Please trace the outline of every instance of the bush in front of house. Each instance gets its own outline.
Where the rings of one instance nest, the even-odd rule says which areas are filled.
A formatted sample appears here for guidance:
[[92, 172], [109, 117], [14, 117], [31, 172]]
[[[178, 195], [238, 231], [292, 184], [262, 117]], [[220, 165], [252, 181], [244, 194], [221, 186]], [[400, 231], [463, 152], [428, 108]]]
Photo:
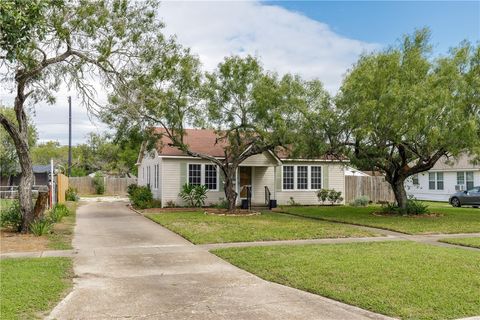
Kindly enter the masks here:
[[138, 185], [136, 184], [131, 184], [127, 186], [127, 192], [130, 197], [132, 196], [134, 192], [138, 187]]
[[407, 205], [405, 209], [400, 208], [397, 204], [388, 204], [382, 207], [382, 212], [389, 214], [410, 215], [420, 215], [429, 214], [430, 212], [427, 205], [413, 197], [411, 195], [407, 201]]
[[51, 221], [51, 222], [55, 223], [59, 222], [64, 218], [62, 217], [68, 216], [70, 212], [66, 205], [64, 204], [56, 204], [50, 211], [48, 216]]
[[205, 201], [207, 197], [207, 192], [208, 190], [206, 186], [202, 185], [195, 185], [186, 183], [182, 187], [182, 189], [179, 195], [189, 206], [194, 207], [202, 207], [205, 205]]
[[368, 196], [361, 196], [357, 198], [349, 205], [356, 207], [365, 207], [369, 204], [370, 200]]
[[133, 207], [140, 209], [144, 209], [151, 208], [153, 204], [153, 195], [149, 187], [147, 186], [137, 186], [134, 188], [130, 188], [132, 189], [128, 191], [131, 192], [131, 193], [129, 197]]
[[100, 194], [98, 195], [104, 194], [105, 190], [105, 188], [104, 175], [98, 172], [94, 174], [93, 182], [96, 194]]
[[329, 201], [331, 205], [333, 205], [342, 201], [343, 201], [343, 197], [341, 196], [342, 192], [334, 190], [335, 189], [320, 189], [317, 193], [318, 200], [322, 202], [323, 205], [326, 201]]
[[65, 199], [68, 201], [78, 201], [79, 199], [79, 198], [78, 194], [77, 189], [70, 187], [65, 191]]
[[21, 230], [22, 222], [22, 218], [20, 210], [19, 201], [15, 200], [10, 204], [6, 205], [0, 212], [0, 226], [10, 228], [18, 232]]

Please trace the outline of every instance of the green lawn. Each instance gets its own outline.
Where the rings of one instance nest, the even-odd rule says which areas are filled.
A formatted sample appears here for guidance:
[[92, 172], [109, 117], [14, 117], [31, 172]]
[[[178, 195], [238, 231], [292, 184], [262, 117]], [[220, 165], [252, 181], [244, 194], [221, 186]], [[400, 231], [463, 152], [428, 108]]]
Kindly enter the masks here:
[[434, 217], [384, 216], [376, 216], [371, 213], [382, 209], [378, 206], [360, 207], [342, 206], [328, 207], [330, 206], [300, 207], [283, 207], [280, 210], [302, 216], [319, 219], [383, 228], [410, 234], [456, 233], [467, 233], [480, 232], [480, 209], [472, 208], [454, 208], [443, 203], [439, 203], [429, 202], [429, 208], [431, 212], [440, 213], [442, 216]]
[[63, 217], [61, 222], [55, 224], [53, 228], [53, 232], [47, 235], [49, 241], [48, 245], [51, 249], [58, 250], [65, 250], [72, 249], [72, 240], [74, 232], [74, 228], [76, 219], [76, 211], [78, 204], [78, 202], [67, 201], [66, 204], [70, 211], [70, 215]]
[[309, 219], [276, 213], [263, 213], [257, 216], [249, 216], [245, 217], [233, 216], [218, 216], [206, 215], [201, 212], [168, 212], [170, 213], [151, 214], [145, 215], [149, 218], [158, 223], [179, 234], [190, 241], [197, 244], [275, 240], [309, 239], [322, 238], [363, 237], [377, 235], [372, 233], [355, 227], [323, 221]]
[[72, 263], [70, 259], [66, 258], [32, 258], [28, 259], [8, 259], [0, 260], [1, 273], [0, 292], [0, 313], [2, 319], [22, 319], [43, 318], [42, 315], [52, 309], [67, 293], [72, 286]]
[[465, 246], [469, 247], [480, 248], [480, 237], [473, 237], [469, 238], [451, 238], [439, 240], [442, 242], [459, 245]]
[[237, 266], [268, 280], [324, 296], [376, 312], [404, 319], [448, 319], [480, 315], [480, 253], [460, 249], [439, 247], [411, 242], [397, 242], [363, 243], [325, 245], [283, 246], [236, 248], [213, 250], [212, 252]]

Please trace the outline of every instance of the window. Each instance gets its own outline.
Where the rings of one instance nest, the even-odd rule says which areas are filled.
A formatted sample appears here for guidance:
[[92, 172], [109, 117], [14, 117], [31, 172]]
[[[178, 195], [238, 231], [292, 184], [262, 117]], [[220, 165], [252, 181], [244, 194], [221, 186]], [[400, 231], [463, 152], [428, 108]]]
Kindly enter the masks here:
[[465, 185], [467, 191], [468, 190], [473, 189], [474, 185], [474, 174], [471, 170], [470, 172], [457, 172], [457, 185]]
[[201, 164], [189, 164], [188, 171], [188, 183], [194, 185], [200, 185], [201, 183]]
[[444, 188], [444, 177], [443, 172], [429, 172], [429, 189], [432, 190], [443, 190]]
[[414, 174], [412, 177], [412, 181], [413, 185], [414, 185], [418, 186], [419, 184], [419, 178], [418, 174]]
[[154, 189], [158, 189], [159, 185], [159, 165], [157, 164], [158, 165], [154, 165]]
[[294, 166], [283, 166], [283, 189], [286, 190], [293, 190], [294, 188]]
[[216, 165], [208, 164], [188, 164], [188, 183], [195, 185], [204, 185], [210, 190], [218, 190], [218, 170]]
[[302, 190], [308, 189], [308, 166], [297, 166], [297, 189]]
[[150, 173], [151, 169], [150, 171], [151, 167], [149, 165], [147, 168], [147, 185], [150, 186], [151, 182], [151, 177]]
[[210, 190], [216, 190], [217, 188], [217, 166], [215, 165], [211, 165], [207, 164], [209, 165], [205, 165], [205, 186]]
[[311, 166], [311, 175], [310, 173], [311, 179], [311, 189], [320, 189], [322, 188], [322, 184], [321, 182], [322, 178], [321, 173], [321, 167], [319, 166]]
[[300, 165], [296, 166], [283, 166], [283, 190], [317, 190], [322, 188], [322, 172], [321, 166]]

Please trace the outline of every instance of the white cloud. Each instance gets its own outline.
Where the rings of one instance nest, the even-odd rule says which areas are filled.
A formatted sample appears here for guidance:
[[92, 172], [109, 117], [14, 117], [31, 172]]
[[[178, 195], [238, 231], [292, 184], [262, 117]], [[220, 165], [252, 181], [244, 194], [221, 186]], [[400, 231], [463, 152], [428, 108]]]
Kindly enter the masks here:
[[343, 75], [361, 53], [377, 48], [377, 45], [346, 38], [335, 33], [325, 24], [277, 6], [267, 5], [255, 2], [162, 2], [160, 15], [166, 23], [166, 33], [177, 35], [179, 42], [191, 48], [194, 53], [198, 54], [206, 69], [211, 70], [229, 54], [253, 54], [259, 56], [266, 68], [281, 73], [293, 72], [310, 79], [317, 78], [321, 80], [329, 91], [334, 92], [338, 89]]
[[[329, 91], [334, 92], [338, 89], [343, 75], [362, 52], [375, 49], [377, 45], [346, 38], [334, 33], [328, 25], [311, 19], [298, 13], [292, 12], [280, 7], [253, 2], [163, 2], [160, 9], [160, 15], [166, 23], [165, 33], [176, 34], [180, 43], [191, 48], [194, 53], [198, 54], [206, 70], [213, 70], [224, 57], [233, 54], [245, 55], [250, 54], [259, 56], [267, 69], [281, 73], [293, 72], [310, 79], [318, 77]], [[38, 104], [34, 118], [41, 141], [56, 140], [63, 144], [68, 144], [68, 107], [67, 96], [71, 93], [73, 100], [73, 144], [84, 142], [87, 132], [105, 130], [106, 126], [97, 121], [91, 122], [85, 109], [75, 97], [75, 92], [70, 93], [63, 87], [56, 96], [57, 100], [55, 105]], [[0, 88], [0, 102], [9, 106], [13, 103], [14, 95]], [[99, 100], [106, 101], [106, 93], [99, 88]]]

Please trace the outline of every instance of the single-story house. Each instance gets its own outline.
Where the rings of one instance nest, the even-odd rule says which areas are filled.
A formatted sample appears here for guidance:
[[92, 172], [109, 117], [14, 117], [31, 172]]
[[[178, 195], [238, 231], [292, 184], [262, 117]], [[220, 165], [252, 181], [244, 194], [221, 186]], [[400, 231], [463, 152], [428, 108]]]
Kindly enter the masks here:
[[430, 171], [420, 173], [409, 177], [405, 183], [407, 194], [421, 200], [448, 201], [450, 195], [458, 191], [469, 190], [476, 186], [480, 186], [480, 165], [473, 162], [473, 158], [465, 154], [461, 154], [458, 158], [441, 158]]
[[[266, 152], [250, 157], [240, 164], [235, 178], [238, 205], [247, 195], [245, 186], [252, 186], [252, 205], [265, 205], [266, 193], [270, 192], [271, 198], [276, 200], [279, 205], [288, 204], [291, 198], [298, 203], [307, 205], [318, 204], [317, 191], [322, 188], [333, 189], [345, 193], [344, 162], [331, 157], [326, 157], [315, 159], [291, 159], [283, 149], [276, 152]], [[161, 200], [162, 206], [166, 206], [168, 202], [173, 202], [177, 205], [183, 205], [183, 200], [179, 197], [180, 187], [186, 183], [195, 184], [204, 184], [209, 190], [205, 204], [215, 204], [225, 199], [222, 175], [216, 165], [209, 161], [189, 156], [178, 149], [169, 145], [170, 139], [164, 135], [156, 150], [149, 152], [141, 151], [137, 162], [138, 168], [138, 185], [149, 185], [155, 199]], [[193, 151], [206, 154], [220, 159], [224, 158], [223, 145], [218, 141], [214, 130], [204, 129], [187, 129], [184, 141]]]
[[[50, 165], [33, 165], [32, 167], [34, 175], [34, 181], [33, 186], [41, 186], [48, 185], [49, 181], [50, 169], [51, 169]], [[0, 176], [0, 186], [5, 187], [18, 186], [20, 181], [20, 168], [17, 169], [17, 174], [10, 176]]]

